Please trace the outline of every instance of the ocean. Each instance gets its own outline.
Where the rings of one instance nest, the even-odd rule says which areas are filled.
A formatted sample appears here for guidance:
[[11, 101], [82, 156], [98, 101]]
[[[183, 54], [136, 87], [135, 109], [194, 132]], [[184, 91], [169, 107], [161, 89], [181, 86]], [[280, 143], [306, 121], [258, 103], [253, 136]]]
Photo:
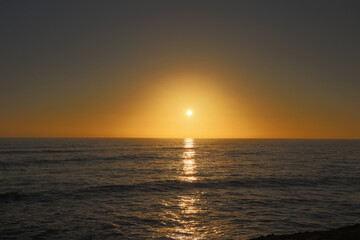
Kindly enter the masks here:
[[215, 139], [47, 139], [15, 138], [11, 139], [0, 139], [0, 239], [247, 239], [271, 233], [279, 234], [315, 230], [322, 230], [360, 223], [360, 140], [307, 140]]

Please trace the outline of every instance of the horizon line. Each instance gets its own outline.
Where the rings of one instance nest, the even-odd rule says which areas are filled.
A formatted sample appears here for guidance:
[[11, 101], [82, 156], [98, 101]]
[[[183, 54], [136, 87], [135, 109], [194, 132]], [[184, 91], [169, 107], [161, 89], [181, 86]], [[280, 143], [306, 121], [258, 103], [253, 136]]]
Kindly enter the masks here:
[[216, 140], [217, 139], [221, 140], [221, 139], [225, 140], [229, 139], [238, 140], [360, 140], [360, 138], [306, 138], [270, 138], [263, 137], [265, 138], [260, 138], [232, 137], [6, 137], [0, 136], [0, 139], [212, 139]]

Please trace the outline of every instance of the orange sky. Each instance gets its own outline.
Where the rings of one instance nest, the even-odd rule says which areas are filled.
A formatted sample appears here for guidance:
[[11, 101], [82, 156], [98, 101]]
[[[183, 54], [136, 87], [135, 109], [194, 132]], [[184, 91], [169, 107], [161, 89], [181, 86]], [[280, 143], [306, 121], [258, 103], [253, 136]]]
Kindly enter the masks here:
[[[282, 96], [278, 92], [263, 88], [249, 82], [257, 82], [244, 74], [242, 81], [233, 81], [230, 75], [210, 73], [195, 73], [183, 74], [179, 72], [160, 74], [154, 72], [152, 77], [147, 74], [138, 84], [131, 85], [113, 84], [93, 92], [80, 98], [75, 102], [65, 100], [55, 105], [44, 102], [34, 110], [26, 110], [3, 119], [1, 130], [2, 136], [9, 137], [119, 137], [154, 138], [183, 138], [187, 137], [202, 138], [358, 138], [360, 131], [357, 118], [353, 118], [347, 109], [335, 109], [337, 106], [329, 106], [325, 104], [306, 102], [286, 93]], [[190, 117], [185, 114], [189, 108], [194, 114]]]

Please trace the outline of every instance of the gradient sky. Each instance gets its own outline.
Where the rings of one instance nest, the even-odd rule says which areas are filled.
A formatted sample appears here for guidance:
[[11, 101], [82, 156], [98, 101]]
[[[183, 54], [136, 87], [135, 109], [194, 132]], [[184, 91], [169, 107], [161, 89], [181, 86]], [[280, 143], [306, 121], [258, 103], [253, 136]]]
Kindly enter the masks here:
[[[186, 137], [241, 138], [360, 138], [360, 1], [142, 1], [0, 1], [0, 137]], [[194, 114], [190, 118], [185, 114], [187, 109], [192, 109]]]

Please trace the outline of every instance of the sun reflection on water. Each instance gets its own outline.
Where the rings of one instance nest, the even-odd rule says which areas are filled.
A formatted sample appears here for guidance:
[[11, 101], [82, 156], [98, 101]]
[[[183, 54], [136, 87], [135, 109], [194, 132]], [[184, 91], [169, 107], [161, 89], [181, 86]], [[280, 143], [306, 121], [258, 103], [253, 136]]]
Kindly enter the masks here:
[[194, 140], [191, 138], [187, 138], [185, 139], [184, 140], [184, 147], [185, 149], [189, 148], [193, 148], [194, 146]]
[[177, 207], [175, 207], [179, 210], [174, 213], [173, 211], [167, 211], [167, 215], [172, 217], [172, 221], [175, 222], [175, 227], [168, 229], [167, 237], [173, 239], [181, 240], [190, 239], [194, 240], [199, 239], [206, 239], [206, 227], [201, 225], [199, 219], [199, 213], [204, 210], [199, 207], [201, 204], [200, 194], [198, 193], [188, 195], [181, 195], [177, 200]]
[[190, 138], [188, 138], [184, 140], [184, 151], [182, 157], [183, 166], [182, 170], [182, 174], [179, 178], [183, 181], [189, 182], [193, 182], [197, 180], [197, 177], [195, 176], [196, 172], [195, 152], [194, 145], [194, 140]]
[[179, 164], [178, 179], [186, 185], [190, 183], [189, 187], [175, 195], [169, 197], [167, 200], [163, 202], [164, 210], [162, 214], [163, 223], [166, 227], [159, 230], [163, 233], [166, 238], [172, 239], [183, 240], [190, 239], [194, 240], [201, 239], [207, 239], [210, 233], [208, 227], [204, 222], [204, 216], [207, 211], [207, 205], [204, 199], [200, 198], [204, 192], [190, 186], [198, 180], [197, 163], [195, 148], [195, 144], [193, 139], [188, 138], [184, 140], [183, 147], [183, 151], [180, 156], [180, 162], [176, 163]]
[[195, 203], [200, 199], [193, 197], [195, 196], [185, 196], [181, 197], [179, 205], [182, 211], [182, 213], [187, 214], [195, 214], [199, 212], [199, 210], [195, 205]]

